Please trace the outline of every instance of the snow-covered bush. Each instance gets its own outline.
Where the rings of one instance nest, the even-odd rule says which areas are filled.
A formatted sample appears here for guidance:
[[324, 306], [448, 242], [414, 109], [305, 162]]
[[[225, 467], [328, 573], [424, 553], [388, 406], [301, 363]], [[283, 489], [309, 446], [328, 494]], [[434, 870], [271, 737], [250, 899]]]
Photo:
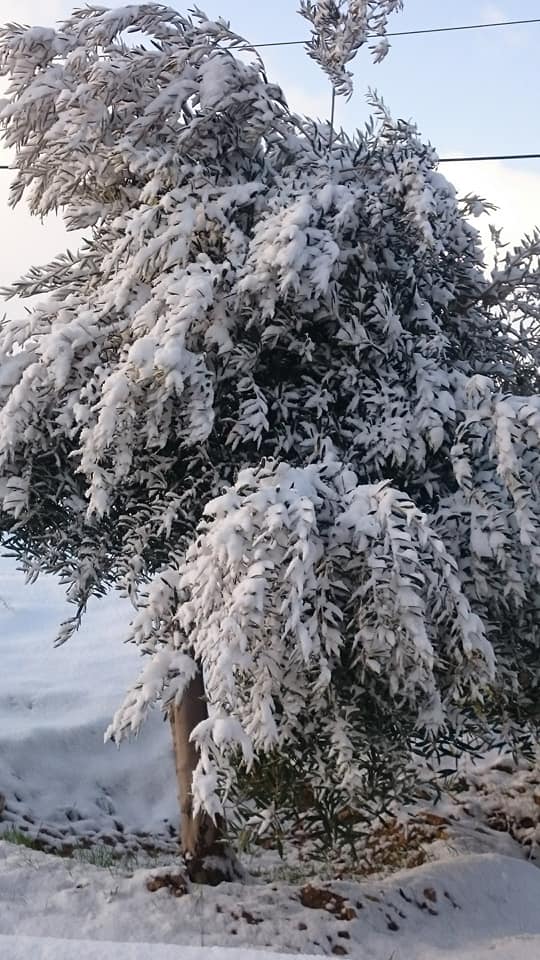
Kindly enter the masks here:
[[[275, 748], [292, 756], [310, 741], [321, 769], [331, 764], [351, 792], [359, 782], [370, 729], [403, 729], [408, 743], [485, 731], [531, 717], [539, 700], [539, 410], [536, 330], [540, 285], [537, 234], [486, 272], [479, 236], [466, 217], [482, 209], [475, 197], [460, 201], [437, 167], [437, 155], [408, 124], [393, 121], [375, 101], [376, 122], [353, 138], [293, 115], [256, 55], [233, 55], [241, 41], [225, 24], [147, 4], [116, 9], [84, 8], [55, 30], [10, 26], [1, 33], [0, 74], [9, 76], [9, 98], [0, 115], [6, 143], [16, 149], [12, 202], [25, 196], [36, 215], [60, 209], [70, 227], [86, 231], [81, 249], [31, 271], [11, 292], [40, 299], [29, 311], [3, 323], [0, 338], [0, 478], [3, 538], [32, 576], [46, 570], [61, 575], [78, 612], [60, 636], [66, 639], [91, 596], [114, 585], [128, 593], [137, 608], [132, 637], [152, 659], [112, 724], [115, 737], [136, 729], [154, 701], [178, 705], [199, 667], [203, 672], [211, 715], [192, 732], [201, 753], [193, 784], [196, 802], [212, 813], [219, 811], [239, 755], [245, 764]], [[131, 29], [147, 38], [139, 47], [125, 42]]]

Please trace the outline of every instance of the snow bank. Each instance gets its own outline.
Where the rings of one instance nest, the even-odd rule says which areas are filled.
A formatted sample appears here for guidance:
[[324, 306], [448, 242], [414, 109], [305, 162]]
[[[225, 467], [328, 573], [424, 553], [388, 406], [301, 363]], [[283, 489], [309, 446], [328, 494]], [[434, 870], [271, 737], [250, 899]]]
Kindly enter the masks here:
[[[234, 947], [236, 956], [249, 949], [306, 954], [343, 954], [370, 960], [443, 960], [450, 958], [476, 960], [484, 956], [490, 960], [538, 959], [540, 938], [540, 870], [523, 861], [496, 855], [471, 855], [428, 864], [379, 881], [315, 883], [315, 896], [307, 899], [300, 884], [254, 882], [223, 884], [216, 888], [196, 887], [183, 896], [172, 896], [165, 887], [151, 894], [146, 884], [153, 871], [138, 869], [127, 875], [118, 869], [101, 869], [75, 860], [59, 858], [0, 842], [0, 936], [12, 938], [0, 942], [1, 960], [32, 956], [32, 960], [97, 957], [107, 960], [111, 954], [108, 940], [128, 944], [115, 952], [114, 960], [146, 958], [141, 944], [164, 944], [163, 960], [169, 960], [165, 945], [175, 945], [178, 959], [197, 957], [184, 948], [203, 946], [207, 956], [210, 947]], [[63, 953], [28, 953], [22, 938], [67, 939]], [[347, 903], [347, 911], [325, 908], [324, 893], [330, 889]], [[92, 944], [78, 950], [77, 940], [100, 942], [102, 953]], [[161, 954], [152, 955], [152, 960], [161, 960]]]
[[[0, 937], [0, 954], [4, 960], [146, 960], [150, 957], [154, 960], [233, 960], [284, 960], [290, 960], [290, 954], [279, 954], [256, 950], [232, 950], [228, 948], [193, 948], [185, 947], [180, 951], [175, 947], [159, 944], [122, 944], [110, 942], [73, 941], [19, 937]], [[515, 960], [537, 960], [540, 955], [540, 937], [523, 936], [504, 940], [472, 952], [467, 950], [450, 953], [437, 952], [437, 960]], [[431, 953], [420, 960], [434, 960]], [[309, 955], [295, 955], [301, 960]], [[374, 956], [363, 952], [362, 957]]]
[[165, 822], [178, 822], [173, 759], [168, 727], [157, 710], [137, 741], [127, 742], [119, 748], [103, 742], [105, 731], [126, 690], [140, 669], [140, 658], [134, 648], [123, 643], [132, 611], [129, 605], [113, 597], [92, 603], [81, 632], [59, 649], [52, 646], [60, 621], [73, 613], [63, 599], [62, 590], [48, 577], [29, 588], [22, 586], [22, 578], [5, 559], [0, 570], [0, 595], [10, 603], [10, 608], [0, 607], [0, 793], [5, 795], [8, 806], [19, 818], [30, 816], [34, 822], [29, 833], [51, 825], [90, 835], [94, 831], [114, 833], [118, 822], [128, 830], [163, 831]]
[[[289, 955], [345, 954], [364, 960], [538, 960], [540, 956], [540, 871], [529, 863], [497, 854], [452, 856], [447, 848], [440, 852], [447, 858], [382, 880], [325, 883], [310, 881], [321, 891], [330, 889], [345, 898], [352, 911], [349, 917], [303, 905], [300, 885], [254, 881], [248, 884], [224, 884], [215, 889], [197, 888], [181, 898], [172, 897], [166, 888], [151, 894], [146, 887], [149, 870], [101, 869], [76, 859], [55, 857], [0, 841], [0, 960], [149, 960], [252, 960]], [[56, 625], [64, 614], [57, 589], [46, 581], [17, 597], [16, 613], [0, 609], [0, 792], [6, 794], [9, 809], [34, 815], [30, 834], [44, 823], [71, 824], [76, 831], [111, 830], [117, 820], [129, 827], [157, 830], [176, 818], [173, 767], [168, 731], [157, 713], [142, 732], [140, 741], [116, 748], [103, 744], [103, 732], [124, 690], [139, 667], [133, 650], [122, 645], [130, 610], [113, 600], [97, 603], [81, 635], [57, 651], [51, 647]], [[483, 830], [491, 846], [493, 830]], [[262, 866], [255, 857], [251, 863], [253, 871]]]
[[0, 955], [3, 960], [150, 960], [189, 960], [246, 960], [290, 960], [290, 955], [261, 952], [257, 950], [234, 950], [226, 948], [209, 948], [185, 947], [180, 950], [175, 946], [154, 943], [124, 944], [113, 942], [72, 941], [48, 938], [44, 939], [29, 937], [0, 937]]

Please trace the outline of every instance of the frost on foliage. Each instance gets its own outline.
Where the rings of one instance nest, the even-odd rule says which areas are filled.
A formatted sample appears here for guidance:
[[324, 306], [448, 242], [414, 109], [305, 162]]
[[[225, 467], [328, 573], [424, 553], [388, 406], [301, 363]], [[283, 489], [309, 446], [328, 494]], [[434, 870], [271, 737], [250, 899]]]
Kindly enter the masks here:
[[[371, 697], [407, 707], [416, 716], [418, 726], [436, 732], [463, 702], [480, 703], [494, 676], [494, 654], [481, 621], [463, 593], [455, 561], [425, 516], [406, 495], [385, 483], [358, 485], [354, 472], [332, 461], [299, 469], [283, 463], [242, 470], [234, 486], [207, 505], [197, 538], [177, 570], [166, 575], [177, 591], [161, 593], [162, 610], [151, 604], [148, 616], [173, 621], [189, 653], [203, 668], [207, 697], [217, 710], [192, 732], [201, 754], [193, 791], [198, 803], [215, 813], [213, 794], [200, 792], [199, 781], [221, 786], [230, 756], [241, 747], [247, 765], [256, 752], [294, 750], [301, 737], [326, 736], [330, 746], [327, 760], [352, 784], [359, 773], [353, 760], [362, 752], [363, 728], [357, 717]], [[165, 659], [161, 682], [166, 691], [169, 665]]]
[[[136, 606], [132, 636], [150, 660], [114, 721], [115, 735], [137, 728], [152, 702], [179, 700], [197, 662], [203, 662], [212, 721], [196, 734], [201, 752], [198, 797], [217, 798], [235, 743], [244, 763], [274, 745], [298, 746], [300, 726], [353, 782], [369, 726], [383, 729], [387, 717], [413, 738], [418, 730], [484, 730], [533, 716], [539, 701], [539, 400], [540, 235], [534, 233], [512, 252], [496, 242], [496, 263], [488, 274], [477, 232], [463, 215], [480, 211], [473, 197], [461, 205], [453, 188], [437, 169], [437, 156], [410, 125], [392, 120], [380, 102], [372, 101], [375, 120], [353, 138], [336, 132], [329, 151], [327, 128], [292, 114], [258, 58], [224, 23], [146, 3], [117, 9], [84, 8], [53, 30], [10, 25], [0, 32], [0, 73], [9, 84], [0, 122], [16, 171], [10, 200], [25, 199], [37, 216], [58, 209], [69, 227], [85, 231], [80, 249], [31, 270], [9, 292], [37, 300], [0, 325], [0, 522], [4, 542], [33, 579], [44, 570], [59, 575], [77, 612], [61, 631], [62, 641], [78, 626], [89, 597], [118, 586]], [[369, 17], [390, 7], [355, 5]], [[131, 30], [145, 38], [138, 47], [124, 41]], [[354, 46], [345, 32], [340, 49], [347, 56]]]
[[301, 0], [299, 11], [312, 25], [312, 38], [306, 46], [308, 53], [328, 75], [337, 94], [352, 96], [352, 73], [345, 67], [356, 55], [361, 46], [369, 39], [376, 40], [371, 49], [375, 62], [382, 60], [388, 52], [389, 46], [386, 31], [388, 17], [403, 7], [403, 0]]

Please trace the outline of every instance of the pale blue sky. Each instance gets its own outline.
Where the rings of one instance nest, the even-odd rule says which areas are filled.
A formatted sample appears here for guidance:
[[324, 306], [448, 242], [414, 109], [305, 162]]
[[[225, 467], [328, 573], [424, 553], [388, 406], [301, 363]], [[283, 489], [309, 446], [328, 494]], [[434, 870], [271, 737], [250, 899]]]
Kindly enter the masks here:
[[[338, 120], [349, 129], [362, 125], [367, 116], [364, 94], [369, 85], [378, 89], [396, 117], [415, 118], [425, 138], [432, 142], [442, 155], [465, 155], [483, 153], [540, 152], [540, 118], [537, 107], [540, 76], [540, 24], [535, 25], [393, 39], [390, 54], [382, 65], [374, 66], [365, 51], [355, 60], [356, 88], [352, 102], [339, 104]], [[515, 161], [502, 164], [456, 164], [442, 169], [463, 191], [476, 190], [501, 206], [501, 221], [513, 239], [540, 219], [540, 162]], [[390, 29], [402, 30], [540, 16], [540, 0], [405, 0], [404, 13], [394, 16]], [[11, 601], [13, 612], [0, 612], [0, 641], [9, 634], [32, 633], [42, 643], [50, 643], [56, 621], [65, 615], [59, 590], [52, 584], [43, 584], [31, 590], [24, 589], [8, 561], [0, 561], [0, 592]], [[233, 28], [253, 42], [300, 39], [307, 35], [307, 25], [296, 13], [296, 0], [200, 0], [200, 4], [212, 18], [221, 15], [230, 20]], [[0, 261], [0, 284], [8, 282], [32, 262], [38, 262], [57, 252], [66, 240], [59, 223], [30, 221], [23, 211], [9, 212], [6, 205], [9, 174], [0, 173], [0, 211], [6, 240]], [[328, 115], [330, 96], [328, 82], [300, 47], [267, 49], [264, 54], [270, 77], [282, 85], [294, 109], [319, 116]], [[0, 0], [0, 20], [48, 24], [69, 12], [76, 0]], [[84, 636], [91, 639], [92, 629], [102, 631], [108, 623], [110, 632], [119, 637], [123, 631], [121, 614], [111, 622], [105, 608], [91, 618]], [[184, 10], [192, 4], [173, 0], [172, 5]]]

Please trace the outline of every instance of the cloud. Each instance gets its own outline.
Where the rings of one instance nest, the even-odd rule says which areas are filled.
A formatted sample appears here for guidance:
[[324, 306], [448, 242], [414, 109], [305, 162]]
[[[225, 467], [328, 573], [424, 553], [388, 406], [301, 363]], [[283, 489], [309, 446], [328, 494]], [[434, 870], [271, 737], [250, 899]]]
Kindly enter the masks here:
[[[67, 233], [60, 218], [52, 215], [43, 220], [30, 215], [23, 201], [14, 209], [8, 207], [9, 187], [13, 175], [8, 171], [0, 171], [0, 196], [1, 226], [3, 241], [0, 262], [0, 288], [9, 285], [18, 279], [30, 266], [47, 262], [58, 253], [68, 248], [77, 249], [77, 235]], [[23, 308], [11, 301], [4, 303], [0, 302], [0, 317], [6, 312], [10, 314]]]
[[[501, 30], [486, 31], [486, 41], [518, 50], [532, 47], [531, 35], [525, 24], [514, 27], [506, 27]], [[478, 19], [480, 21], [494, 24], [514, 20], [524, 19], [528, 16], [525, 11], [520, 13], [495, 3], [485, 3], [481, 9]]]
[[325, 91], [321, 94], [310, 92], [304, 88], [285, 81], [282, 85], [289, 107], [299, 115], [325, 120], [330, 116], [331, 103], [331, 96], [329, 91]]
[[474, 193], [495, 204], [499, 209], [489, 216], [479, 219], [476, 223], [481, 232], [485, 243], [490, 246], [488, 223], [491, 221], [497, 228], [502, 227], [504, 239], [513, 244], [517, 243], [526, 233], [530, 233], [535, 226], [540, 226], [540, 162], [537, 173], [513, 162], [490, 161], [470, 163], [464, 162], [445, 163], [440, 170], [455, 186], [460, 194]]
[[483, 22], [497, 23], [509, 19], [506, 12], [502, 6], [494, 3], [485, 3], [481, 9], [480, 17]]
[[63, 18], [68, 10], [75, 5], [68, 0], [20, 0], [2, 0], [0, 15], [0, 23], [11, 22], [47, 25], [52, 24], [57, 20]]

